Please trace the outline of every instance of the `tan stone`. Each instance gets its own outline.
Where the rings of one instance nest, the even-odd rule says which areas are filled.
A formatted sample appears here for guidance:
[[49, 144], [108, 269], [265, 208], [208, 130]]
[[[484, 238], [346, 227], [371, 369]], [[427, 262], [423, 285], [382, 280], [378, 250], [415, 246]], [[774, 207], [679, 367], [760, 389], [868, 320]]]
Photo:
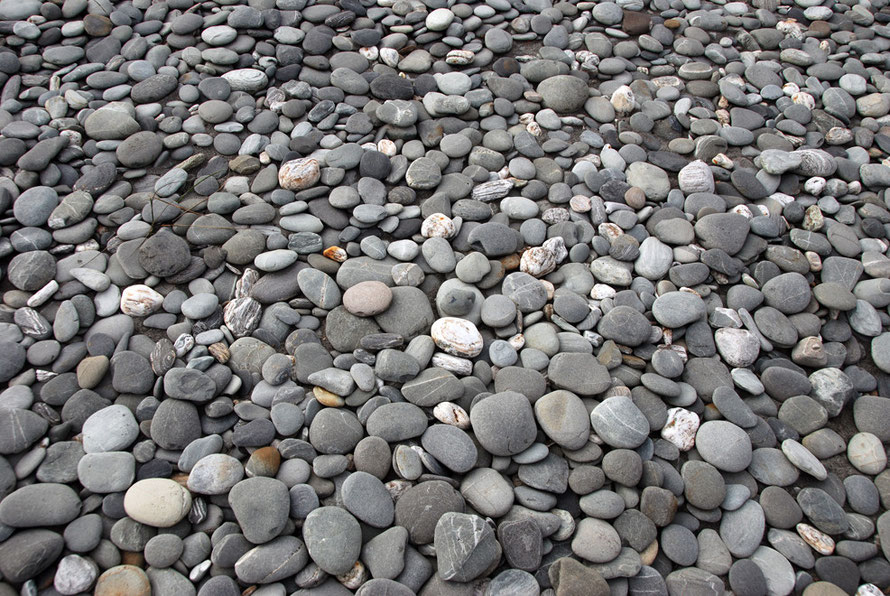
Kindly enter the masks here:
[[106, 570], [98, 579], [94, 591], [94, 596], [151, 596], [151, 590], [149, 579], [143, 570], [131, 565], [119, 565]]
[[170, 479], [158, 478], [151, 478], [136, 482], [127, 491], [124, 498], [124, 509], [128, 516], [138, 522], [155, 527], [171, 527], [183, 519], [188, 513], [192, 504], [191, 494], [178, 483]]

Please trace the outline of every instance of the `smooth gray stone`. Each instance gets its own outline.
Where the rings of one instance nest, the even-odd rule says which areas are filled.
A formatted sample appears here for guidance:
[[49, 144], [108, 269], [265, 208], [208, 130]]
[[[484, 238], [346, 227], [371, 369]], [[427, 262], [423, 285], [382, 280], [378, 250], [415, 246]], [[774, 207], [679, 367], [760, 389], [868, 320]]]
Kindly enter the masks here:
[[476, 462], [478, 455], [476, 447], [469, 435], [459, 428], [446, 424], [434, 424], [425, 430], [421, 439], [421, 444], [427, 452], [448, 468], [458, 473], [465, 473], [472, 469]]
[[239, 558], [235, 565], [235, 573], [240, 581], [251, 584], [260, 583], [265, 584], [280, 581], [297, 573], [305, 567], [309, 559], [309, 555], [306, 547], [302, 540], [293, 536], [283, 536], [252, 549]]
[[6, 540], [0, 547], [0, 571], [8, 582], [23, 582], [36, 576], [56, 561], [64, 548], [64, 542], [61, 535], [46, 529], [34, 529], [18, 532]]
[[608, 444], [613, 447], [632, 449], [640, 446], [648, 436], [650, 430], [648, 421], [639, 409], [629, 398], [622, 396], [613, 396], [604, 400], [594, 408], [590, 415], [591, 424], [595, 432]]
[[831, 535], [841, 534], [848, 529], [849, 523], [842, 507], [826, 492], [818, 488], [809, 487], [802, 490], [797, 497], [797, 501], [804, 514], [815, 527]]
[[726, 546], [733, 555], [738, 558], [744, 558], [750, 556], [757, 548], [762, 540], [765, 529], [765, 519], [763, 511], [760, 505], [754, 501], [748, 501], [745, 505], [734, 511], [724, 513], [720, 526], [720, 536]]
[[344, 505], [346, 509], [360, 520], [372, 526], [384, 528], [392, 524], [394, 512], [394, 506], [392, 498], [380, 480], [376, 477], [365, 472], [357, 471], [350, 474], [343, 483], [341, 490]]
[[286, 525], [290, 508], [290, 500], [287, 486], [275, 478], [255, 477], [243, 480], [233, 486], [228, 495], [228, 501], [246, 539], [255, 544], [267, 543], [279, 535]]
[[303, 526], [303, 537], [311, 559], [323, 570], [333, 575], [340, 575], [351, 569], [361, 553], [361, 527], [353, 516], [345, 510], [338, 507], [325, 506], [314, 510], [307, 516]]
[[537, 430], [532, 409], [526, 397], [512, 390], [491, 395], [476, 403], [470, 412], [470, 419], [477, 439], [484, 449], [493, 455], [508, 456], [522, 452], [534, 442]]
[[46, 526], [57, 526], [67, 524], [79, 515], [81, 507], [81, 500], [71, 488], [64, 484], [50, 483], [40, 483], [24, 486], [9, 494], [0, 504], [0, 522], [14, 528], [24, 528]]
[[696, 435], [696, 448], [704, 460], [722, 470], [729, 472], [738, 472], [747, 468], [751, 461], [751, 440], [741, 428], [729, 422], [719, 420], [706, 422], [700, 426]]
[[405, 554], [408, 537], [408, 533], [406, 529], [400, 526], [394, 526], [366, 542], [362, 548], [361, 556], [373, 578], [394, 579], [401, 573], [405, 565]]
[[44, 435], [48, 427], [48, 422], [40, 416], [28, 410], [12, 409], [0, 409], [0, 454], [6, 455], [19, 453], [30, 446]]

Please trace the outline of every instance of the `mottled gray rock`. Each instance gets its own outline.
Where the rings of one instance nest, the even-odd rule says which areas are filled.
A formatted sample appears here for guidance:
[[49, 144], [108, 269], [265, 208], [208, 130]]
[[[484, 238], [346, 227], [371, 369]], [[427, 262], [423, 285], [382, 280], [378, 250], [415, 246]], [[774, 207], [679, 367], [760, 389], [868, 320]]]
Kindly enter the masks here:
[[452, 512], [447, 512], [440, 517], [436, 525], [435, 534], [435, 545], [437, 556], [438, 573], [443, 579], [458, 582], [468, 582], [478, 577], [500, 557], [500, 549], [493, 530], [483, 519], [475, 515]]

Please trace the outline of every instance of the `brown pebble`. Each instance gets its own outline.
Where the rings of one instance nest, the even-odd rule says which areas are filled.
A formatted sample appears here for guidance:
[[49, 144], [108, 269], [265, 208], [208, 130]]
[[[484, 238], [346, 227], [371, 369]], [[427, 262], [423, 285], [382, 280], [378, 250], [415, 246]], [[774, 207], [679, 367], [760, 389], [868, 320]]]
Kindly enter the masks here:
[[378, 281], [363, 281], [347, 289], [343, 295], [343, 306], [350, 313], [356, 316], [365, 317], [376, 315], [386, 311], [389, 307], [393, 299], [392, 290], [385, 284]]
[[646, 199], [644, 191], [638, 187], [630, 187], [625, 193], [624, 198], [627, 205], [637, 210], [644, 207]]
[[622, 30], [629, 35], [641, 35], [649, 32], [651, 25], [651, 17], [644, 12], [625, 10], [622, 25]]
[[828, 37], [832, 31], [831, 27], [829, 23], [825, 21], [815, 21], [810, 24], [808, 31], [809, 35], [813, 37], [820, 38]]
[[273, 477], [277, 474], [281, 461], [281, 456], [278, 450], [274, 447], [269, 446], [258, 449], [252, 453], [245, 467], [246, 476], [253, 477], [258, 476]]
[[323, 253], [324, 256], [339, 263], [344, 262], [348, 256], [345, 250], [340, 247], [336, 246], [331, 246], [324, 250]]
[[505, 270], [514, 270], [519, 267], [521, 258], [519, 254], [512, 254], [499, 259]]
[[[143, 570], [133, 565], [125, 564], [108, 569], [98, 578], [94, 592], [94, 596], [150, 596], [151, 590], [149, 579]], [[128, 554], [141, 559], [141, 553], [135, 553], [123, 552], [123, 560], [129, 559]]]
[[89, 35], [93, 37], [103, 37], [108, 35], [112, 30], [114, 26], [109, 17], [103, 15], [93, 14], [88, 14], [83, 19], [84, 30]]

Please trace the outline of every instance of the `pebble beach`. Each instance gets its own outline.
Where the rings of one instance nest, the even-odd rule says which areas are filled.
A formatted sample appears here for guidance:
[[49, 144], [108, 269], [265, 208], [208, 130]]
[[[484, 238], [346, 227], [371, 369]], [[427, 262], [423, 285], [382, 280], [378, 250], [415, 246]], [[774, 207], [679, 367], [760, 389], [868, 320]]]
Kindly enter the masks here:
[[0, 0], [0, 596], [413, 596], [879, 596], [890, 589], [890, 70], [890, 3], [886, 0], [485, 0]]

